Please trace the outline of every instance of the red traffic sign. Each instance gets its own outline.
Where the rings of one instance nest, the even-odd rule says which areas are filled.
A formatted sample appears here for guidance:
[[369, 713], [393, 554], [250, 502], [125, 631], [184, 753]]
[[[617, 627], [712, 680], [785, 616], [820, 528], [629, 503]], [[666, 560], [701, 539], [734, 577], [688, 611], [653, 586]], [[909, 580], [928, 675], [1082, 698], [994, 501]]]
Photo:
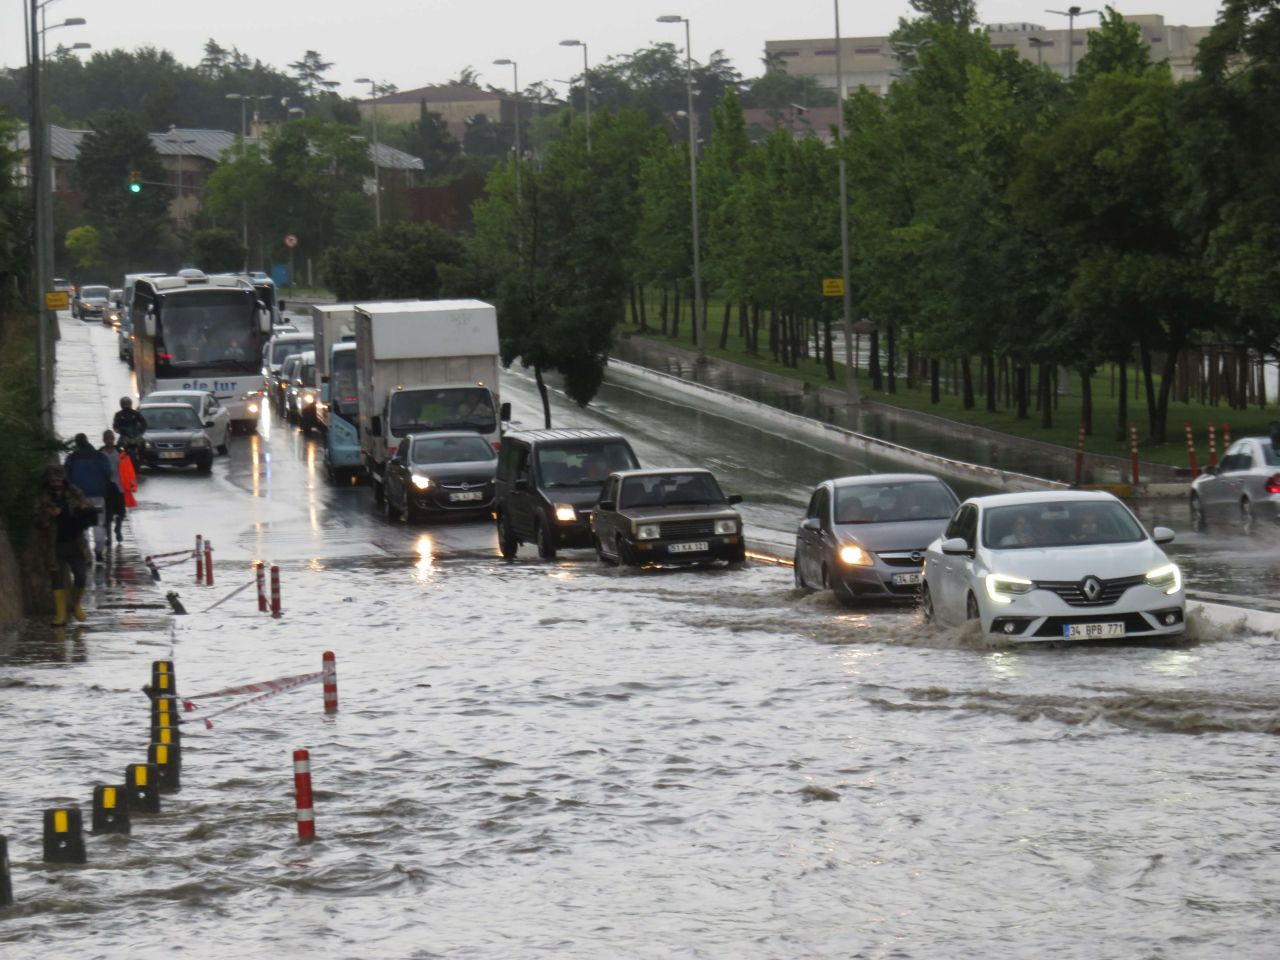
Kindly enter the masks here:
[[298, 238], [292, 234], [284, 236], [284, 242], [285, 246], [291, 249], [298, 247]]

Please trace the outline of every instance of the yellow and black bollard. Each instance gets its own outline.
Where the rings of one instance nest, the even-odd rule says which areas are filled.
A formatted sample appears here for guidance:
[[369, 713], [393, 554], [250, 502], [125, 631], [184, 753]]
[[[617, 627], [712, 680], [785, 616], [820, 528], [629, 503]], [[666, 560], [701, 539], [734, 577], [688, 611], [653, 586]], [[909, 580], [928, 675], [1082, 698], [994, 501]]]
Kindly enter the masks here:
[[179, 726], [152, 726], [151, 731], [151, 744], [163, 744], [169, 747], [169, 763], [180, 772], [182, 767], [181, 730]]
[[155, 693], [152, 697], [151, 704], [151, 726], [162, 725], [158, 722], [159, 718], [167, 715], [172, 719], [172, 723], [167, 725], [174, 725], [178, 724], [179, 708], [177, 699], [172, 693], [166, 694]]
[[86, 858], [81, 811], [78, 807], [71, 806], [44, 810], [43, 849], [43, 860], [48, 863], [86, 863]]
[[0, 834], [0, 907], [12, 905], [13, 899], [10, 864], [7, 847], [7, 838]]
[[125, 784], [128, 804], [131, 812], [146, 813], [157, 813], [161, 812], [160, 795], [157, 782], [158, 772], [153, 764], [131, 764], [126, 769]]
[[93, 798], [92, 829], [93, 834], [131, 834], [131, 822], [127, 791], [124, 786], [106, 785], [99, 785], [94, 788]]
[[178, 792], [181, 788], [179, 768], [172, 761], [171, 745], [153, 742], [148, 749], [148, 765], [154, 767], [157, 772], [156, 781], [159, 792], [165, 794]]
[[172, 661], [160, 660], [152, 662], [152, 674], [150, 688], [153, 696], [168, 695], [176, 695], [176, 679], [174, 673], [174, 665]]

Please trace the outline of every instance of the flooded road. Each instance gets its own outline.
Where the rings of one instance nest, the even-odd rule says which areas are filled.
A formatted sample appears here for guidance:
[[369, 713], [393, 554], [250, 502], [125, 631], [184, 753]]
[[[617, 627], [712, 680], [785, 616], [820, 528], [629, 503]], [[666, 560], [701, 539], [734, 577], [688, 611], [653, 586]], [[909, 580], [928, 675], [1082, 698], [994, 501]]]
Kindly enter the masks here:
[[[375, 512], [368, 489], [326, 487], [314, 442], [276, 422], [256, 437], [237, 437], [210, 477], [151, 475], [130, 531], [152, 554], [185, 547], [197, 531], [214, 540], [219, 585], [196, 588], [189, 564], [165, 569], [162, 589], [178, 589], [192, 614], [174, 619], [157, 610], [93, 610], [86, 630], [8, 640], [0, 666], [0, 729], [4, 729], [0, 832], [10, 837], [17, 905], [0, 915], [0, 954], [9, 957], [438, 957], [1132, 957], [1274, 957], [1280, 852], [1273, 840], [1280, 685], [1276, 640], [1193, 625], [1186, 643], [1006, 650], [970, 634], [923, 626], [914, 610], [842, 610], [826, 595], [794, 591], [787, 568], [756, 562], [736, 571], [616, 571], [577, 551], [549, 564], [525, 547], [514, 565], [499, 560], [489, 524], [389, 525]], [[64, 801], [87, 807], [92, 784], [113, 782], [146, 750], [149, 662], [173, 652], [180, 694], [318, 670], [322, 650], [337, 653], [341, 712], [326, 718], [313, 685], [184, 728], [183, 786], [158, 816], [136, 818], [132, 838], [90, 837], [87, 866], [41, 864], [38, 811]], [[812, 481], [851, 470], [820, 450], [782, 444], [763, 457], [759, 432], [712, 417], [650, 417], [608, 389], [597, 412], [565, 412], [559, 424], [623, 424], [644, 463], [678, 463], [704, 455], [728, 488], [753, 500], [748, 517], [761, 539], [790, 532]], [[291, 750], [311, 749], [318, 842], [304, 847], [294, 841]], [[285, 617], [258, 615], [250, 591], [201, 613], [245, 579], [255, 558], [281, 565]], [[503, 385], [525, 426], [538, 424], [529, 383], [513, 375]], [[96, 371], [108, 399], [123, 391], [124, 368], [102, 360]], [[221, 701], [208, 701], [191, 717], [211, 716]]]

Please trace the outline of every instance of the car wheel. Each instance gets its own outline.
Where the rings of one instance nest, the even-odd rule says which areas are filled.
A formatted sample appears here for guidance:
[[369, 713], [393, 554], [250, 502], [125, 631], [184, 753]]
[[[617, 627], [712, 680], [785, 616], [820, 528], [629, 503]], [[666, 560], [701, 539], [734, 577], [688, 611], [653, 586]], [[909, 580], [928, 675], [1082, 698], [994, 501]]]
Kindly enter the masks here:
[[212, 467], [212, 454], [209, 457], [199, 462], [197, 468], [198, 473], [203, 474], [207, 474], [211, 473]]
[[518, 549], [518, 542], [515, 532], [507, 518], [504, 514], [498, 521], [498, 532], [499, 550], [502, 557], [509, 561], [514, 560]]
[[630, 566], [634, 566], [638, 565], [638, 560], [635, 553], [626, 543], [622, 536], [619, 535], [615, 541], [615, 546], [619, 564]]
[[400, 510], [393, 504], [392, 499], [389, 495], [384, 495], [383, 502], [384, 512], [386, 519], [390, 522], [399, 522], [401, 515]]
[[728, 562], [730, 569], [738, 569], [745, 565], [746, 561], [746, 551], [745, 546], [742, 546], [730, 557]]
[[229, 451], [229, 445], [230, 427], [223, 437], [223, 442], [217, 446], [216, 450], [219, 455], [227, 455]]
[[798, 552], [794, 555], [793, 562], [793, 580], [795, 588], [804, 590], [808, 589], [801, 568]]
[[1244, 534], [1248, 536], [1256, 532], [1256, 520], [1251, 501], [1246, 498], [1241, 499], [1240, 509], [1241, 521]]
[[936, 622], [936, 617], [931, 592], [927, 583], [923, 585], [922, 594], [922, 601], [921, 601], [923, 621], [928, 624], [932, 624]]
[[411, 524], [419, 524], [424, 522], [428, 515], [422, 510], [414, 505], [412, 498], [406, 492], [405, 501], [404, 512], [407, 522]]
[[384, 483], [380, 481], [371, 475], [371, 480], [373, 488], [375, 503], [380, 504], [384, 503], [385, 499], [385, 490]]
[[966, 620], [980, 620], [980, 611], [977, 599], [972, 593], [968, 593], [966, 601]]
[[1189, 506], [1190, 514], [1190, 524], [1193, 531], [1199, 533], [1203, 533], [1206, 527], [1206, 523], [1202, 504], [1197, 494], [1192, 493], [1190, 497], [1190, 502]]
[[535, 539], [539, 557], [545, 560], [556, 560], [557, 549], [547, 522], [545, 518], [539, 517], [536, 523], [535, 532]]

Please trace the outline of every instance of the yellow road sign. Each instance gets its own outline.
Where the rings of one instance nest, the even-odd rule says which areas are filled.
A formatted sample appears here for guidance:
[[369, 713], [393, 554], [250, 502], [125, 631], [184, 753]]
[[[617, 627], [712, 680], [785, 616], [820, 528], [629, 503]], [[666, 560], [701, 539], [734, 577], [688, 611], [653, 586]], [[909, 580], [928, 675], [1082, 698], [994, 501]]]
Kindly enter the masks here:
[[70, 298], [68, 292], [64, 291], [51, 291], [45, 293], [45, 305], [47, 310], [65, 310], [69, 309]]
[[842, 278], [824, 278], [823, 283], [823, 295], [827, 297], [842, 297], [844, 294], [844, 282]]

